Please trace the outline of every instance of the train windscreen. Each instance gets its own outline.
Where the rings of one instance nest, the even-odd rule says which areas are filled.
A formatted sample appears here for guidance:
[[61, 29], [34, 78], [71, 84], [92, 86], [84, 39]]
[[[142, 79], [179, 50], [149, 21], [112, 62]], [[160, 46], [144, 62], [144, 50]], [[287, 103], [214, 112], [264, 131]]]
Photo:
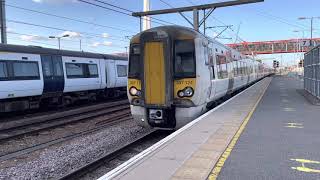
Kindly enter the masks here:
[[129, 65], [129, 70], [128, 77], [131, 78], [136, 78], [140, 77], [141, 70], [140, 55], [140, 46], [138, 45], [133, 45], [130, 50]]
[[196, 76], [195, 54], [195, 48], [193, 40], [177, 40], [179, 41], [175, 41], [175, 49], [174, 68], [174, 77], [177, 78], [192, 78]]

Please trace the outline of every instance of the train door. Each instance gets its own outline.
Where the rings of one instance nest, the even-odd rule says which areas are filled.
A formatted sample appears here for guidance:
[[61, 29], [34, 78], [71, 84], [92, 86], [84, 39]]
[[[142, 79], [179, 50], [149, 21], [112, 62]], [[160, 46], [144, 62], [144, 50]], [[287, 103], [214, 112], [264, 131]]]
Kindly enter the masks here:
[[116, 67], [115, 62], [114, 60], [110, 60], [108, 64], [109, 69], [108, 67], [107, 77], [109, 81], [109, 87], [115, 87], [116, 85], [117, 80]]
[[213, 45], [211, 42], [209, 45], [209, 48], [207, 49], [208, 53], [208, 66], [210, 73], [210, 93], [209, 97], [211, 101], [215, 96], [216, 87], [215, 84], [216, 75], [215, 71], [216, 73], [215, 66], [215, 59], [213, 51]]
[[60, 56], [42, 55], [41, 57], [43, 72], [44, 85], [43, 92], [44, 96], [49, 96], [51, 95], [63, 93], [64, 87], [64, 77], [63, 72], [62, 57]]
[[144, 69], [145, 91], [145, 99], [147, 104], [165, 105], [165, 79], [164, 50], [163, 43], [161, 42], [148, 42], [145, 44], [144, 65]]

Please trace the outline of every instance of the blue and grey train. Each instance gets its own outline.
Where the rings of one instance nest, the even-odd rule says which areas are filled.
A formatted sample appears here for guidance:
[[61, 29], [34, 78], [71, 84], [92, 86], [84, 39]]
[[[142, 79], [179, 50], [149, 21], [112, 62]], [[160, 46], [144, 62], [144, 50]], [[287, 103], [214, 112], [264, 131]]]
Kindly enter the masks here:
[[264, 64], [238, 52], [192, 29], [179, 26], [160, 26], [144, 31], [138, 34], [131, 39], [129, 59], [128, 84], [128, 95], [131, 106], [131, 112], [135, 121], [142, 126], [169, 129], [177, 129], [181, 127], [207, 111], [208, 107], [215, 101], [265, 77], [271, 74], [271, 69], [267, 68]]
[[89, 100], [94, 100], [100, 97], [107, 97], [116, 96], [122, 90], [125, 94], [127, 82], [127, 66], [128, 62], [127, 57], [114, 55], [102, 54], [83, 52], [61, 50], [38, 47], [30, 46], [6, 45], [1, 44], [0, 47], [0, 112], [8, 112], [39, 108], [40, 104], [64, 105], [68, 105], [78, 100], [86, 99]]

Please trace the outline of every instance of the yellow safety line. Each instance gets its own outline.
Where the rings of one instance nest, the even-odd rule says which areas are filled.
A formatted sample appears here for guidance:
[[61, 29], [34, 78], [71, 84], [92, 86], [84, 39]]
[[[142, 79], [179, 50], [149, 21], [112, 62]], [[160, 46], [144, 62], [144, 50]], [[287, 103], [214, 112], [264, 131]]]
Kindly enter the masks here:
[[234, 147], [247, 124], [254, 112], [269, 86], [271, 81], [270, 81], [268, 85], [265, 87], [264, 91], [260, 96], [258, 100], [243, 122], [237, 132], [232, 139], [228, 146], [224, 152], [221, 156], [211, 172], [208, 178], [208, 180], [216, 180], [225, 162], [229, 156]]

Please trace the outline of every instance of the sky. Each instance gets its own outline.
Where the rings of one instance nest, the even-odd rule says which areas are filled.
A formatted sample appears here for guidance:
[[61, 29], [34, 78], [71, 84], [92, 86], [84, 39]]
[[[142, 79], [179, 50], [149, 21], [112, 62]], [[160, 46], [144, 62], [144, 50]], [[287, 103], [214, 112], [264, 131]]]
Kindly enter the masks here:
[[[12, 44], [31, 45], [54, 48], [58, 48], [58, 40], [47, 38], [50, 36], [62, 36], [68, 33], [69, 37], [61, 38], [61, 49], [79, 50], [102, 53], [112, 53], [125, 52], [129, 44], [129, 38], [133, 35], [139, 32], [140, 27], [139, 23], [139, 19], [127, 15], [137, 11], [142, 11], [143, 7], [143, 0], [98, 0], [129, 10], [129, 11], [120, 10], [122, 13], [111, 11], [114, 7], [92, 0], [82, 0], [105, 7], [103, 8], [95, 6], [76, 0], [6, 0], [8, 43]], [[266, 0], [260, 3], [236, 6], [216, 9], [206, 22], [208, 26], [232, 25], [232, 28], [222, 33], [221, 38], [217, 40], [223, 43], [232, 43], [236, 42], [237, 32], [239, 29], [239, 37], [237, 43], [241, 40], [249, 42], [254, 41], [279, 40], [306, 37], [310, 37], [310, 21], [304, 20], [298, 20], [298, 17], [316, 17], [320, 16], [319, 8], [320, 4], [319, 0]], [[169, 8], [168, 4], [173, 7], [179, 7], [223, 1], [221, 0], [150, 0], [152, 10]], [[190, 27], [190, 25], [178, 14], [154, 16], [151, 23], [152, 27], [170, 23]], [[270, 64], [272, 63], [271, 59], [276, 58], [283, 61], [285, 65], [291, 65], [297, 63], [302, 54], [278, 54], [258, 56]], [[314, 37], [320, 37], [320, 19], [314, 20]], [[208, 36], [214, 36], [224, 29], [217, 28], [213, 30], [207, 30]], [[186, 13], [186, 17], [191, 17], [192, 13]], [[160, 23], [157, 19], [161, 19]], [[36, 13], [35, 11], [43, 13]]]

